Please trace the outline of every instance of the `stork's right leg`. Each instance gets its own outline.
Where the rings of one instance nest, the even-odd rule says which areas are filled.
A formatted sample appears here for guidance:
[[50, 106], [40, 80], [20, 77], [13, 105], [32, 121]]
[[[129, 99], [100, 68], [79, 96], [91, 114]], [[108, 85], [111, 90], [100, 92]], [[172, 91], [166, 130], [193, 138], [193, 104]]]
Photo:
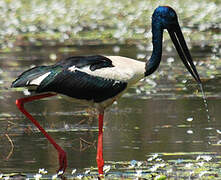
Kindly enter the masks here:
[[57, 150], [59, 158], [59, 166], [60, 164], [58, 171], [63, 171], [63, 173], [64, 173], [67, 166], [67, 162], [66, 153], [53, 139], [40, 125], [33, 117], [33, 116], [24, 109], [24, 103], [29, 102], [36, 100], [53, 96], [57, 95], [56, 94], [48, 93], [46, 94], [41, 94], [33, 96], [31, 96], [24, 98], [18, 99], [16, 100], [16, 104], [18, 108], [27, 118], [31, 120], [31, 121], [44, 135], [55, 148]]
[[100, 112], [98, 120], [99, 128], [98, 136], [97, 151], [97, 155], [96, 159], [97, 161], [98, 171], [99, 175], [103, 175], [103, 168], [104, 164], [103, 155], [103, 119], [104, 115], [105, 114], [101, 113]]

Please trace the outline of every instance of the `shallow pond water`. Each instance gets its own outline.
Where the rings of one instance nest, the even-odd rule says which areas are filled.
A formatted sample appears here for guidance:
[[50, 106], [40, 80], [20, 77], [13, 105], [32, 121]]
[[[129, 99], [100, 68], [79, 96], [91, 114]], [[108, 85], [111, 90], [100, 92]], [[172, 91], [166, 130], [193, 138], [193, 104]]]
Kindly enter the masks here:
[[[199, 87], [188, 73], [181, 61], [178, 57], [176, 51], [165, 48], [162, 61], [159, 70], [147, 79], [141, 81], [133, 87], [116, 103], [106, 111], [104, 123], [104, 156], [105, 164], [120, 164], [124, 167], [124, 163], [130, 164], [132, 160], [145, 162], [156, 153], [165, 161], [184, 159], [195, 159], [201, 155], [209, 153], [210, 156], [220, 156], [221, 113], [220, 109], [221, 101], [220, 87], [221, 75], [215, 60], [211, 61], [213, 54], [209, 46], [200, 46], [196, 45], [192, 47], [191, 52], [204, 85], [204, 89], [207, 97], [211, 121], [207, 120], [207, 114]], [[37, 173], [39, 168], [44, 168], [51, 174], [55, 173], [58, 167], [57, 152], [26, 118], [19, 112], [14, 103], [16, 99], [24, 97], [25, 91], [21, 90], [10, 89], [10, 84], [20, 73], [34, 65], [51, 64], [60, 59], [72, 55], [102, 54], [111, 55], [120, 55], [133, 58], [142, 57], [146, 53], [140, 46], [130, 45], [92, 45], [90, 46], [75, 46], [63, 47], [52, 46], [46, 47], [42, 46], [24, 47], [19, 52], [1, 53], [0, 58], [0, 142], [0, 173], [22, 172], [27, 173]], [[98, 130], [97, 118], [93, 110], [81, 104], [69, 102], [59, 97], [55, 97], [50, 99], [37, 101], [25, 105], [28, 110], [64, 149], [68, 156], [68, 163], [67, 174], [71, 173], [74, 168], [78, 172], [84, 172], [85, 168], [96, 167], [96, 145]], [[118, 167], [115, 167], [115, 172], [119, 171]]]

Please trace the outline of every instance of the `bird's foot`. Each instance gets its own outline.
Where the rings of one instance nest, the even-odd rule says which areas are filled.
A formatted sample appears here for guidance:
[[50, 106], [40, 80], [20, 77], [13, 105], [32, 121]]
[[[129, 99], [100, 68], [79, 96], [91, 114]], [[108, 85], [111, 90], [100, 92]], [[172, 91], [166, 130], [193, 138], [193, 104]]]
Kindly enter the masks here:
[[102, 159], [98, 159], [97, 157], [97, 163], [98, 171], [99, 175], [103, 175], [103, 174], [104, 160]]
[[63, 175], [67, 167], [67, 159], [66, 152], [61, 149], [58, 151], [59, 157], [59, 169], [57, 171], [58, 175]]

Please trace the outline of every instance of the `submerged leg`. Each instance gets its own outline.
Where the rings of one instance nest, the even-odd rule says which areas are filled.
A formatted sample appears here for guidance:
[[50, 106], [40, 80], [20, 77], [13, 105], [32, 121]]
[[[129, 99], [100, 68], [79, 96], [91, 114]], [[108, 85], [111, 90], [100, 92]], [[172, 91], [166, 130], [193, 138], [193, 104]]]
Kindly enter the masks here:
[[104, 115], [105, 114], [101, 113], [99, 115], [98, 121], [99, 119], [99, 128], [98, 137], [97, 152], [97, 156], [96, 158], [97, 162], [99, 176], [101, 174], [103, 174], [103, 168], [104, 164], [103, 155], [103, 119]]
[[59, 157], [59, 166], [60, 164], [58, 171], [63, 171], [64, 173], [67, 166], [67, 162], [66, 153], [52, 138], [40, 125], [33, 117], [33, 116], [24, 109], [24, 103], [29, 102], [40, 99], [48, 97], [54, 96], [57, 94], [48, 93], [46, 94], [41, 94], [33, 96], [31, 96], [24, 98], [18, 99], [16, 100], [16, 104], [18, 108], [27, 118], [31, 120], [31, 121], [44, 135], [49, 141], [56, 149], [58, 153]]

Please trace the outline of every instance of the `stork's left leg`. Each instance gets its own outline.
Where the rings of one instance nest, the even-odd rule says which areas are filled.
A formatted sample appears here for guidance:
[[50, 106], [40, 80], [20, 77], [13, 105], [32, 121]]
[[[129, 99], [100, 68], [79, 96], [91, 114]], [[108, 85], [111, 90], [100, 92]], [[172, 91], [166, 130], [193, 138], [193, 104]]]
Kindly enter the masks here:
[[103, 173], [104, 160], [103, 159], [103, 123], [104, 113], [100, 113], [99, 116], [98, 121], [99, 119], [99, 129], [98, 136], [97, 151], [97, 155], [96, 159], [97, 161], [98, 171], [99, 175], [102, 175]]

